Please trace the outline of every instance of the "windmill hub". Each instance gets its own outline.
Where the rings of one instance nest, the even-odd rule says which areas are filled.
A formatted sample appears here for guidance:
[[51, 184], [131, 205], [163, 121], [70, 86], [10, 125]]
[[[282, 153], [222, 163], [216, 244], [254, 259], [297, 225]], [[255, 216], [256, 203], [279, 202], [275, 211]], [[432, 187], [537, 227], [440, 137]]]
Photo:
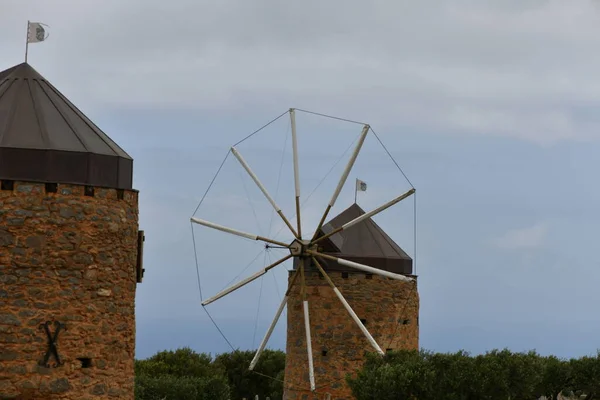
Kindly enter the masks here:
[[307, 252], [310, 248], [311, 241], [307, 240], [302, 240], [296, 239], [290, 244], [289, 248], [291, 255], [296, 257], [303, 256], [308, 256]]

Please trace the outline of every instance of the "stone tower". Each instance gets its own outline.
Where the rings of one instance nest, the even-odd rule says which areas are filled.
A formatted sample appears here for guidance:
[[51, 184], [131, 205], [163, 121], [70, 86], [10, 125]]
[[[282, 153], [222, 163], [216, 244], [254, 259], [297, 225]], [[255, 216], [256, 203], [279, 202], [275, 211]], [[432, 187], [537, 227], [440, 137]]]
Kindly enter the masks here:
[[[325, 270], [382, 349], [386, 351], [397, 349], [418, 349], [419, 313], [419, 299], [416, 282], [416, 276], [412, 275], [412, 259], [370, 218], [347, 230], [337, 233], [324, 241], [322, 252], [381, 269], [413, 277], [415, 282], [403, 282], [344, 268], [333, 262], [319, 261]], [[286, 365], [285, 369], [284, 400], [330, 400], [354, 399], [344, 377], [348, 374], [354, 375], [362, 365], [366, 353], [375, 351], [342, 305], [327, 282], [314, 266], [310, 264], [305, 275], [306, 287], [310, 310], [311, 337], [313, 353], [316, 389], [314, 393], [310, 391], [307, 354], [301, 288], [299, 284], [294, 285], [288, 301]], [[322, 227], [324, 234], [365, 213], [356, 203]]]
[[138, 193], [132, 187], [133, 160], [52, 85], [25, 62], [0, 73], [0, 399], [134, 399], [135, 299], [136, 285], [142, 278], [141, 255], [144, 233], [138, 230]]

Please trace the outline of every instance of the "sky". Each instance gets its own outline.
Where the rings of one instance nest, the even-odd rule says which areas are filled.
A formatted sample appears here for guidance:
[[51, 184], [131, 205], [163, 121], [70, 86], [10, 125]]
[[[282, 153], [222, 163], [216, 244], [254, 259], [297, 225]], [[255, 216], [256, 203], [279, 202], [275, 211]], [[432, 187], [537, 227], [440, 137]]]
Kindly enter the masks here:
[[[132, 0], [0, 0], [0, 70], [24, 61], [26, 20], [48, 24], [48, 41], [29, 45], [29, 62], [134, 158], [134, 187], [140, 191], [140, 228], [145, 230], [145, 279], [136, 292], [137, 357], [144, 358], [158, 351], [186, 346], [213, 354], [231, 350], [200, 304], [199, 278], [204, 300], [238, 277], [245, 277], [286, 253], [198, 226], [193, 229], [199, 263], [197, 271], [190, 219], [230, 146], [292, 107], [369, 123], [417, 190], [416, 262], [420, 297], [420, 346], [435, 351], [467, 350], [473, 353], [504, 347], [572, 358], [597, 352], [600, 329], [598, 314], [600, 269], [594, 243], [600, 232], [600, 190], [597, 175], [600, 165], [600, 120], [595, 111], [600, 105], [600, 3], [596, 1], [533, 0], [365, 1], [344, 0], [291, 2], [264, 1]], [[304, 230], [313, 230], [334, 188], [362, 126], [297, 112]], [[248, 231], [289, 240], [283, 225], [234, 158], [230, 155], [195, 216]], [[286, 285], [288, 264], [206, 308], [234, 348], [254, 349], [269, 325]], [[237, 147], [291, 220], [294, 211], [289, 115], [285, 115]], [[363, 179], [369, 185], [357, 202], [369, 210], [411, 188], [371, 133], [331, 216], [352, 204], [354, 178]], [[411, 198], [374, 218], [411, 256], [415, 257], [414, 202]], [[285, 315], [270, 342], [271, 347], [284, 348]]]

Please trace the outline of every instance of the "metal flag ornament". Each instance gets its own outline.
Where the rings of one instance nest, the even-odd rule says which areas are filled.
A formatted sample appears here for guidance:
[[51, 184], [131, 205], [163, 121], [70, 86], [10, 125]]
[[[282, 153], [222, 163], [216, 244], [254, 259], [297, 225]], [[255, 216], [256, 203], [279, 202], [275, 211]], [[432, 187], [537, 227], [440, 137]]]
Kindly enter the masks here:
[[32, 22], [28, 21], [27, 27], [26, 44], [25, 58], [25, 62], [27, 62], [28, 56], [28, 47], [29, 43], [36, 43], [45, 41], [49, 36], [44, 27], [48, 27], [47, 25], [40, 22]]
[[366, 191], [367, 189], [367, 183], [359, 179], [356, 179], [355, 192], [354, 202], [356, 203], [357, 201], [357, 193], [360, 191]]

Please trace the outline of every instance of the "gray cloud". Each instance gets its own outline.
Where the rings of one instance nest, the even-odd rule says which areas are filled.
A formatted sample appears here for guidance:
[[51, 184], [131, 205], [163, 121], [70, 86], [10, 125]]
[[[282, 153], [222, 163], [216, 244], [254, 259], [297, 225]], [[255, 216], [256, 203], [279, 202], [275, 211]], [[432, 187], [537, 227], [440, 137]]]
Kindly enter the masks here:
[[6, 64], [16, 63], [21, 55], [21, 26], [27, 18], [41, 17], [52, 27], [50, 41], [31, 48], [31, 62], [82, 102], [99, 107], [221, 109], [254, 109], [258, 106], [276, 107], [309, 105], [317, 109], [359, 116], [381, 126], [420, 126], [455, 132], [505, 135], [547, 144], [562, 140], [597, 138], [598, 122], [579, 114], [577, 108], [597, 106], [600, 101], [599, 56], [594, 50], [600, 43], [600, 9], [594, 1], [568, 2], [557, 0], [518, 2], [479, 2], [463, 0], [450, 3], [373, 1], [369, 2], [311, 1], [294, 4], [269, 1], [140, 1], [94, 0], [83, 2], [4, 1], [0, 36], [15, 60]]

